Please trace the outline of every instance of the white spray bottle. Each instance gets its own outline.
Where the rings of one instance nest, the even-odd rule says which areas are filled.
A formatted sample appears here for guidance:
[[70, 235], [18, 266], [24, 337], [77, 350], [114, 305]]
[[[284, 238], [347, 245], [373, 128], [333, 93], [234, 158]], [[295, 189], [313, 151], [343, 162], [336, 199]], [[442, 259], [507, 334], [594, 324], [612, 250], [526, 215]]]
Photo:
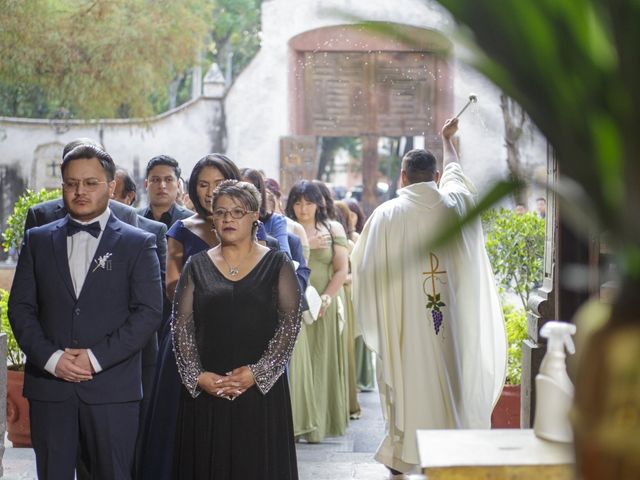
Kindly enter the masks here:
[[544, 324], [540, 331], [540, 335], [548, 339], [546, 354], [542, 361], [539, 373], [536, 377], [536, 408], [534, 426], [534, 431], [537, 436], [544, 439], [559, 442], [572, 442], [573, 436], [568, 416], [574, 395], [574, 387], [567, 373], [565, 347], [570, 354], [575, 353], [575, 348], [571, 337], [576, 331], [576, 326], [565, 322], [551, 321]]

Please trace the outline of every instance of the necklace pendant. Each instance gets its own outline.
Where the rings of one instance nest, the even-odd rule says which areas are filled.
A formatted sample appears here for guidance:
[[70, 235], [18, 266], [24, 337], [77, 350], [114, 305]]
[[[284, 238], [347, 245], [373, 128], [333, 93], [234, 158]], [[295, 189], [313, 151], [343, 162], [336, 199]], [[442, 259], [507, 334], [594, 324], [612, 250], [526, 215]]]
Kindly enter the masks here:
[[237, 276], [239, 272], [239, 267], [229, 267], [229, 271], [228, 272], [230, 276]]

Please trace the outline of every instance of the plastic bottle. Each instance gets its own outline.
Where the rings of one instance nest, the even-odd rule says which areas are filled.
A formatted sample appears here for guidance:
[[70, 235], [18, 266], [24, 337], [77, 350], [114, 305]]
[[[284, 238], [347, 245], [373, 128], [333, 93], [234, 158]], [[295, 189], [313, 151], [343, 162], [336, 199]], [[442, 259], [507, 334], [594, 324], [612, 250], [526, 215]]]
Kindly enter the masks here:
[[548, 339], [547, 351], [542, 361], [539, 373], [536, 377], [536, 408], [534, 426], [534, 431], [537, 436], [544, 439], [559, 442], [572, 442], [573, 436], [568, 416], [574, 395], [574, 387], [567, 373], [565, 349], [571, 354], [575, 353], [575, 348], [571, 337], [576, 331], [576, 326], [570, 323], [551, 321], [544, 324], [540, 331], [540, 335]]

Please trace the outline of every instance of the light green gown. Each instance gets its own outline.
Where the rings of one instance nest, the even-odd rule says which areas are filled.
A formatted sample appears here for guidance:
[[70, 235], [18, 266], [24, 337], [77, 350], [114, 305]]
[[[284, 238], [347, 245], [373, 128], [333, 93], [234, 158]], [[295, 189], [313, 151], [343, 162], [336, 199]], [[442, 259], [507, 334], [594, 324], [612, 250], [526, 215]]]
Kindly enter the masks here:
[[[339, 329], [337, 302], [335, 297], [324, 315], [311, 325], [305, 325], [306, 343], [298, 341], [294, 350], [291, 363], [292, 403], [295, 433], [310, 442], [321, 442], [324, 438], [344, 435], [348, 426], [349, 408], [348, 402], [347, 343], [343, 335], [347, 335], [345, 330], [341, 333]], [[321, 295], [333, 275], [333, 249], [328, 247], [311, 250], [308, 266], [311, 270], [310, 282]], [[334, 237], [334, 244], [347, 247], [347, 240], [343, 237]], [[306, 389], [304, 384], [311, 385]], [[309, 377], [313, 380], [308, 384]], [[307, 354], [310, 362], [306, 361]], [[339, 295], [343, 295], [342, 288]]]
[[372, 352], [367, 347], [364, 342], [362, 335], [358, 335], [355, 340], [356, 374], [356, 382], [359, 389], [363, 391], [369, 391], [375, 389], [374, 377], [375, 379], [375, 373], [372, 358]]
[[294, 435], [298, 437], [312, 432], [317, 429], [318, 414], [315, 399], [313, 382], [312, 365], [308, 340], [307, 331], [308, 325], [302, 322], [300, 331], [291, 358], [289, 366], [289, 373], [290, 393], [292, 408], [292, 413], [294, 428]]
[[349, 410], [351, 418], [359, 418], [361, 413], [361, 408], [358, 401], [356, 380], [355, 325], [355, 316], [353, 308], [353, 304], [351, 298], [351, 289], [350, 285], [344, 285], [344, 301], [345, 321], [346, 323], [343, 336], [346, 342], [346, 346], [348, 354], [348, 386]]

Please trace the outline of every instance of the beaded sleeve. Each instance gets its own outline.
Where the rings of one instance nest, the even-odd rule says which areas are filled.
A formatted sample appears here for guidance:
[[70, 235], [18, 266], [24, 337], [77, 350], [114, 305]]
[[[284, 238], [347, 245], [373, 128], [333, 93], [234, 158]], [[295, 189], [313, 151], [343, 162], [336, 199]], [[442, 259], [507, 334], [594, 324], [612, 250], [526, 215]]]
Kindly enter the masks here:
[[193, 315], [194, 284], [192, 274], [190, 258], [184, 268], [176, 288], [172, 309], [171, 330], [174, 352], [179, 373], [183, 383], [194, 399], [201, 391], [198, 387], [198, 377], [203, 371], [197, 347], [195, 335], [195, 327]]
[[278, 326], [274, 335], [268, 344], [267, 348], [257, 363], [248, 365], [253, 374], [258, 388], [262, 394], [266, 394], [282, 374], [292, 354], [300, 327], [301, 315], [301, 295], [299, 285], [290, 259], [287, 257], [280, 269], [277, 288], [278, 316]]

